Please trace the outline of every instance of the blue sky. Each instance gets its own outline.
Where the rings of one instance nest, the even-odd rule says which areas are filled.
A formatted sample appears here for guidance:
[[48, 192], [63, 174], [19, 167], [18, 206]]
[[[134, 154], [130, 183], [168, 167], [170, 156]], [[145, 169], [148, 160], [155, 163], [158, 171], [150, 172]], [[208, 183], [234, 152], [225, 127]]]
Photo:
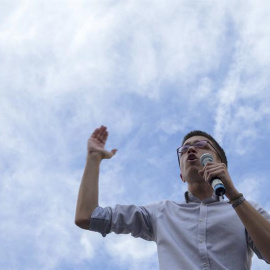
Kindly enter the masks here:
[[[0, 12], [0, 124], [0, 168], [1, 172], [0, 191], [0, 268], [9, 270], [26, 269], [100, 269], [151, 270], [159, 268], [155, 244], [125, 235], [118, 236], [111, 234], [105, 238], [92, 232], [83, 231], [74, 225], [74, 218], [77, 195], [85, 163], [87, 139], [95, 128], [103, 124], [109, 129], [108, 149], [117, 148], [118, 152], [113, 158], [102, 162], [100, 177], [100, 205], [113, 207], [116, 203], [141, 205], [165, 199], [181, 201], [187, 187], [180, 181], [176, 150], [185, 134], [194, 129], [200, 129], [210, 133], [217, 139], [226, 151], [229, 163], [229, 171], [236, 186], [248, 199], [257, 201], [270, 212], [269, 183], [270, 89], [269, 75], [270, 71], [270, 1], [82, 1], [1, 1]], [[254, 257], [252, 270], [270, 269], [268, 265]]]

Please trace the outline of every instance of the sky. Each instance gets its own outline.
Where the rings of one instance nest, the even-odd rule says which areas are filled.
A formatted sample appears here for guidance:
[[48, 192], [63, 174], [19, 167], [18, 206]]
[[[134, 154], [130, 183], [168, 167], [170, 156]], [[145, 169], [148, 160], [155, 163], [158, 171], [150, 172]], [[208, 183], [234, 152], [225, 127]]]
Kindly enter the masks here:
[[[0, 268], [8, 270], [26, 269], [55, 270], [93, 269], [98, 270], [154, 270], [159, 268], [155, 243], [133, 238], [129, 235], [108, 234], [104, 239], [100, 234], [83, 230], [74, 224], [75, 210], [78, 191], [86, 159], [87, 140], [96, 127], [103, 125], [108, 127], [109, 134], [106, 149], [118, 148], [118, 152], [113, 158], [102, 162], [100, 172], [100, 205], [130, 204], [143, 205], [166, 199], [182, 202], [187, 186], [180, 180], [176, 152], [184, 135], [192, 130], [203, 130], [213, 135], [225, 150], [228, 158], [229, 172], [237, 189], [245, 195], [246, 199], [258, 202], [270, 213], [269, 180], [270, 92], [270, 2], [261, 0], [193, 1], [154, 0], [120, 1], [49, 1], [18, 1], [0, 0], [0, 172]], [[252, 270], [266, 270], [270, 267], [254, 255]]]

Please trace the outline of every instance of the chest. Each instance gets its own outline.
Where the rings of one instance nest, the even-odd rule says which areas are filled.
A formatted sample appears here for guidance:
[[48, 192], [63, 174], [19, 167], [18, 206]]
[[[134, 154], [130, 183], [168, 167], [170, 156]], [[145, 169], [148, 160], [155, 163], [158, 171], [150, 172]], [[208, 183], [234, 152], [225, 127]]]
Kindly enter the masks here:
[[195, 203], [187, 205], [170, 205], [165, 207], [158, 213], [155, 226], [157, 239], [167, 238], [168, 239], [178, 239], [178, 241], [187, 241], [196, 245], [199, 243], [205, 243], [210, 247], [218, 241], [223, 243], [224, 246], [233, 246], [241, 244], [245, 245], [246, 243], [245, 229], [241, 221], [231, 206], [226, 203], [221, 203], [208, 204], [203, 204]]

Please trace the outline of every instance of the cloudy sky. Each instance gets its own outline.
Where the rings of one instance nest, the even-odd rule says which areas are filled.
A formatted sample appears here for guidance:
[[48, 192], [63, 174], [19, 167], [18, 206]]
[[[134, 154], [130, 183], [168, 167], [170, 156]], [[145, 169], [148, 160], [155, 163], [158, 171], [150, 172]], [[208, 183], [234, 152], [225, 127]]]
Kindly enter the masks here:
[[[270, 212], [269, 183], [270, 119], [270, 2], [257, 0], [221, 1], [162, 1], [81, 1], [26, 1], [0, 0], [0, 7], [0, 171], [0, 268], [8, 270], [48, 269], [67, 270], [82, 269], [154, 270], [159, 269], [155, 244], [125, 235], [118, 236], [111, 234], [104, 238], [96, 233], [84, 231], [75, 226], [74, 219], [77, 195], [85, 163], [87, 139], [95, 128], [102, 124], [108, 126], [109, 134], [107, 149], [117, 148], [118, 152], [113, 159], [102, 161], [100, 177], [100, 206], [113, 206], [117, 203], [142, 205], [165, 199], [181, 201], [187, 186], [180, 181], [176, 150], [185, 134], [193, 129], [201, 129], [213, 135], [225, 149], [228, 157], [230, 174], [236, 186], [248, 199], [257, 201]], [[268, 270], [268, 265], [254, 257], [252, 270]]]

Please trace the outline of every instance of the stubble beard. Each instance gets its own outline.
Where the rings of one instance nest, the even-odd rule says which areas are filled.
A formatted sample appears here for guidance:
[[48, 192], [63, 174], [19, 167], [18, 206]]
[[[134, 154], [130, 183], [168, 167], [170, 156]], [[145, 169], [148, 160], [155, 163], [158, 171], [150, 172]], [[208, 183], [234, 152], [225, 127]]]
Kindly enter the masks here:
[[197, 167], [193, 167], [189, 168], [188, 173], [185, 180], [189, 183], [202, 183], [204, 181], [203, 177], [199, 175], [198, 171], [202, 169], [203, 168], [200, 168], [196, 166]]

